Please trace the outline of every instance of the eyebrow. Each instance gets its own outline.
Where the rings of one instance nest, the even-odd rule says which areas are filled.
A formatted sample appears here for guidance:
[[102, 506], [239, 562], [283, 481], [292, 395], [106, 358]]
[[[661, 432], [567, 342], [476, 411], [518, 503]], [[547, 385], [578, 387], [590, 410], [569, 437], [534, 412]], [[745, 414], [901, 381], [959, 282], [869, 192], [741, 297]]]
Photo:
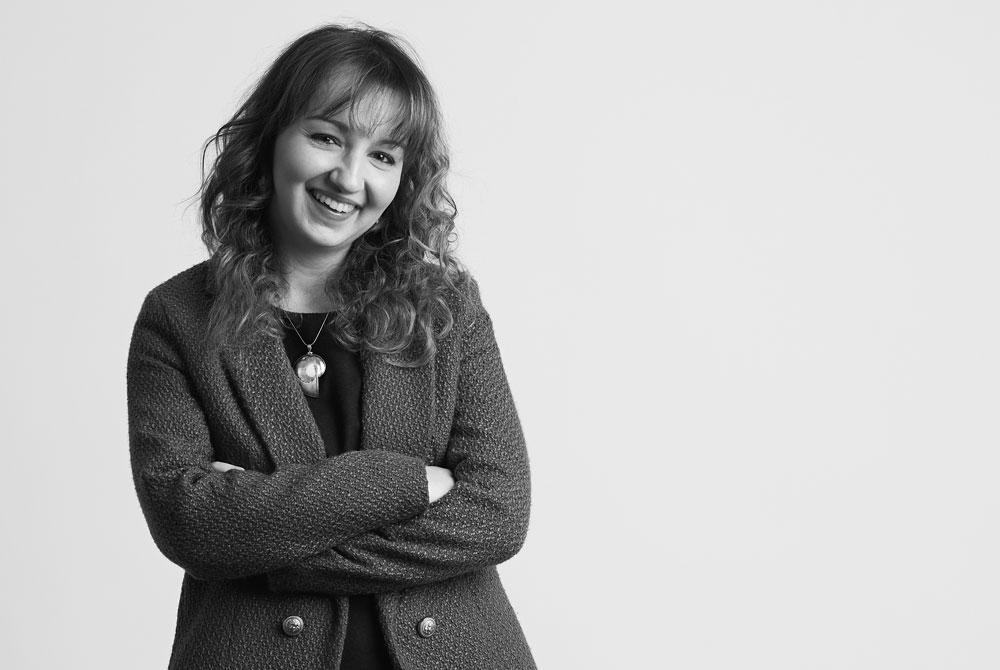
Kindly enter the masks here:
[[[351, 128], [346, 124], [336, 119], [321, 115], [313, 115], [305, 118], [308, 120], [312, 120], [324, 122], [333, 125], [339, 129], [343, 134], [351, 134]], [[406, 147], [400, 140], [389, 138], [375, 140], [375, 144], [392, 147], [402, 150]]]

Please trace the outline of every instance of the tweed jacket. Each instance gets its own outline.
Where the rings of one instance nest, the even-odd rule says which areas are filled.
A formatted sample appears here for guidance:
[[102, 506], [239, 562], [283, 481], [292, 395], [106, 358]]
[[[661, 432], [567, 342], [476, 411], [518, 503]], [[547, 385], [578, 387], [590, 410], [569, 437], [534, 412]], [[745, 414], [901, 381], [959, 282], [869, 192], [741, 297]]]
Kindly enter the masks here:
[[[279, 340], [264, 336], [245, 346], [210, 349], [206, 344], [210, 295], [207, 263], [198, 264], [157, 287], [145, 298], [132, 337], [127, 372], [130, 452], [135, 488], [153, 539], [165, 556], [184, 569], [170, 669], [327, 669], [339, 667], [346, 631], [348, 594], [375, 594], [388, 648], [398, 667], [407, 670], [516, 670], [536, 667], [495, 567], [519, 551], [526, 535], [529, 507], [528, 463], [522, 434], [487, 314], [473, 280], [449, 300], [456, 323], [431, 363], [420, 367], [399, 367], [378, 354], [363, 357], [362, 449], [327, 458], [324, 444]], [[456, 485], [445, 497], [429, 505], [425, 465], [451, 468]], [[246, 469], [215, 473], [211, 461], [224, 461]]]

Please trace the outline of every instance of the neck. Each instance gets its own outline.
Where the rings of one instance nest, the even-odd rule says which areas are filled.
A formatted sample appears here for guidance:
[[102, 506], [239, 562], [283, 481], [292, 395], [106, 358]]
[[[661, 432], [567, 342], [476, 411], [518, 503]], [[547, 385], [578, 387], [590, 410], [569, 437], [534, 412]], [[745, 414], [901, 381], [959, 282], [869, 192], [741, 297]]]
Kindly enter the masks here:
[[330, 259], [307, 259], [286, 254], [279, 254], [284, 282], [281, 303], [283, 309], [294, 312], [330, 312], [335, 306], [326, 291], [328, 279], [339, 264], [339, 260], [331, 264]]

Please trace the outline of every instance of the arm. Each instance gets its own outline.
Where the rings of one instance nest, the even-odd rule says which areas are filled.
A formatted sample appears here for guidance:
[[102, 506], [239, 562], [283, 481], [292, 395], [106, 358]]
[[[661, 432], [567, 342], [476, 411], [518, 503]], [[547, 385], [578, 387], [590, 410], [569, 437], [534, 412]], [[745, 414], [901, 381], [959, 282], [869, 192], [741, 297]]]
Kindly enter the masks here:
[[130, 452], [135, 486], [145, 516], [157, 546], [171, 560], [199, 579], [234, 578], [272, 571], [322, 551], [361, 532], [412, 517], [428, 507], [426, 468], [422, 460], [388, 452], [356, 452], [310, 464], [296, 464], [268, 474], [250, 471], [215, 472], [211, 465], [214, 458], [208, 421], [194, 393], [170, 318], [152, 293], [142, 307], [132, 338], [127, 371]]
[[499, 356], [490, 320], [474, 293], [475, 320], [463, 335], [463, 355], [458, 379], [457, 402], [445, 465], [454, 472], [455, 488], [419, 516], [358, 535], [316, 555], [268, 575], [269, 585], [273, 591], [308, 591], [341, 595], [383, 592], [438, 581], [507, 560], [521, 548], [527, 530], [530, 496], [528, 462], [522, 432]]

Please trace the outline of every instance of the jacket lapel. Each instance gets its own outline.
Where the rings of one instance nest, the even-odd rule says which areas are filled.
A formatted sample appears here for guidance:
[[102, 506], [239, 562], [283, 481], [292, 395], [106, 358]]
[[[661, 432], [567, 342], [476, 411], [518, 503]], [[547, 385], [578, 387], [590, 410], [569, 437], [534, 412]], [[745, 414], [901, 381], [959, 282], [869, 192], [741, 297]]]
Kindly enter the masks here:
[[312, 463], [326, 456], [323, 440], [280, 341], [270, 337], [258, 337], [252, 344], [238, 348], [225, 348], [222, 353], [224, 364], [237, 396], [276, 468], [293, 463]]
[[[223, 361], [239, 400], [276, 468], [293, 463], [311, 463], [326, 457], [325, 444], [279, 340], [262, 336], [246, 347], [223, 349]], [[414, 368], [392, 365], [384, 355], [365, 355], [363, 361], [362, 418], [362, 448], [394, 451], [431, 461], [434, 450], [430, 433], [435, 407], [434, 362]]]

